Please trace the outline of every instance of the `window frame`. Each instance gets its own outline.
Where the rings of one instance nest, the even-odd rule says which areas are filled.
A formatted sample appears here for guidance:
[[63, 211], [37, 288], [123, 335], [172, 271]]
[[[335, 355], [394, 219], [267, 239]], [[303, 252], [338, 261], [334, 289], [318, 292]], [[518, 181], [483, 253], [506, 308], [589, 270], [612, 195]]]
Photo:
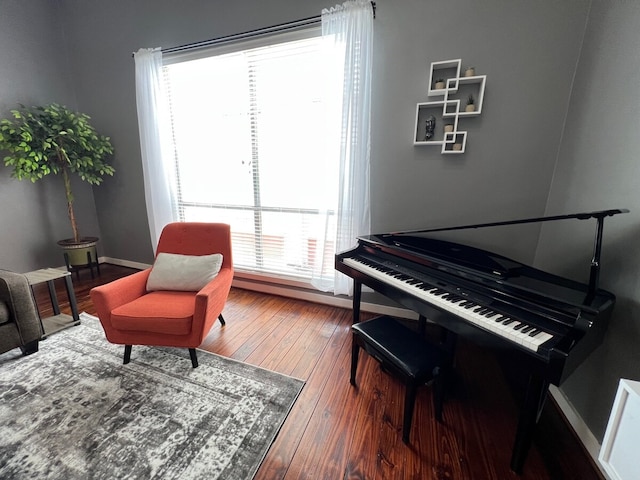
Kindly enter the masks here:
[[[284, 43], [313, 38], [322, 36], [322, 28], [319, 22], [310, 26], [299, 27], [293, 30], [274, 33], [270, 32], [248, 39], [235, 40], [201, 48], [191, 49], [163, 54], [162, 60], [163, 68], [175, 64], [248, 50], [278, 45]], [[311, 283], [311, 278], [300, 277], [276, 272], [268, 272], [253, 270], [245, 270], [240, 267], [234, 268], [236, 277], [251, 281], [268, 282], [290, 287], [317, 290]]]

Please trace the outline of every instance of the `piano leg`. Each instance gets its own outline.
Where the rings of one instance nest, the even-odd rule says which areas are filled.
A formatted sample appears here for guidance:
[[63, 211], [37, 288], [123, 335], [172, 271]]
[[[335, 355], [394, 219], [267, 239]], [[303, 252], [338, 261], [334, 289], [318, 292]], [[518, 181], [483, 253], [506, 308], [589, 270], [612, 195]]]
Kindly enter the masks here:
[[547, 395], [549, 382], [543, 378], [537, 375], [531, 374], [529, 380], [523, 404], [521, 410], [511, 458], [511, 468], [516, 474], [521, 474], [524, 463], [533, 438], [534, 430], [543, 408]]
[[352, 323], [354, 324], [359, 323], [360, 319], [360, 309], [362, 288], [362, 284], [359, 280], [354, 280], [353, 291], [353, 319]]
[[419, 315], [418, 324], [419, 328], [418, 331], [420, 336], [423, 338], [426, 330], [426, 322], [427, 320], [425, 316], [421, 315]]

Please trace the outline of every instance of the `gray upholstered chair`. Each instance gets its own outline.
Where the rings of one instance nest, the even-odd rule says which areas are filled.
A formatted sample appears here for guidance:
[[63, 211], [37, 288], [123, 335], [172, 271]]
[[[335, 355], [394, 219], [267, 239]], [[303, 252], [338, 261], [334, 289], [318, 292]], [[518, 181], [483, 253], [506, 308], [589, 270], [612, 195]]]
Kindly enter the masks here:
[[38, 344], [43, 335], [43, 329], [31, 289], [24, 275], [0, 269], [0, 354], [19, 347], [24, 355], [28, 355], [38, 351]]

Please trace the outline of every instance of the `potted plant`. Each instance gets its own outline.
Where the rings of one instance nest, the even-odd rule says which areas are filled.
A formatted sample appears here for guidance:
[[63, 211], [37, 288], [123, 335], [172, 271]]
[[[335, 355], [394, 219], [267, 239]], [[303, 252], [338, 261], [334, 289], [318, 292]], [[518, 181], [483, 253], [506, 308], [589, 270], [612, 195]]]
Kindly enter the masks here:
[[58, 244], [70, 252], [71, 261], [67, 261], [67, 266], [87, 264], [86, 248], [91, 248], [94, 252], [98, 237], [84, 237], [80, 235], [73, 207], [74, 199], [71, 186], [71, 175], [75, 174], [85, 181], [93, 185], [100, 185], [104, 175], [113, 175], [115, 169], [107, 163], [114, 151], [109, 137], [99, 135], [89, 122], [90, 117], [84, 114], [71, 111], [67, 107], [53, 103], [48, 105], [28, 108], [22, 105], [19, 110], [11, 110], [13, 119], [4, 119], [0, 121], [0, 150], [6, 150], [8, 154], [4, 159], [5, 166], [13, 169], [12, 176], [20, 180], [29, 180], [34, 183], [47, 175], [60, 175], [63, 181], [67, 204], [67, 211], [74, 237], [59, 241]]
[[464, 74], [466, 78], [467, 77], [475, 76], [475, 67], [471, 66], [467, 67], [466, 67]]
[[444, 89], [445, 87], [445, 83], [444, 79], [440, 78], [435, 81], [435, 89]]
[[472, 94], [471, 94], [468, 96], [467, 103], [465, 110], [467, 112], [474, 112], [475, 110], [475, 100]]

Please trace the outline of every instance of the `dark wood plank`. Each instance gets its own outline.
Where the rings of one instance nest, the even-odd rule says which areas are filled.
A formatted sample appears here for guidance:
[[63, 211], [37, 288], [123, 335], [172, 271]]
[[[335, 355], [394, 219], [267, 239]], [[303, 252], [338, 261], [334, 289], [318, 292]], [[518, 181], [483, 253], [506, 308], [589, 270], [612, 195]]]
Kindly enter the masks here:
[[[256, 348], [251, 346], [256, 343], [256, 337], [260, 338], [277, 329], [290, 308], [287, 304], [283, 304], [275, 297], [271, 298], [267, 296], [251, 298], [248, 291], [232, 289], [223, 313], [230, 328], [212, 329], [210, 333], [205, 339], [201, 347], [206, 350], [214, 351], [218, 354], [246, 362], [246, 358]], [[257, 318], [245, 314], [246, 310], [261, 312]], [[258, 330], [254, 327], [256, 322], [264, 328]]]
[[378, 364], [361, 351], [356, 379], [357, 384], [353, 389], [358, 403], [355, 408], [356, 415], [352, 440], [348, 450], [355, 453], [348, 458], [345, 470], [345, 479], [355, 479], [375, 478], [371, 472], [376, 472], [378, 464], [382, 459], [380, 455], [380, 442], [384, 405], [387, 400], [388, 382]]
[[355, 407], [358, 403], [354, 392], [348, 380], [349, 376], [351, 352], [350, 335], [344, 335], [341, 339], [337, 339], [341, 344], [334, 367], [329, 373], [325, 387], [320, 394], [314, 413], [309, 420], [297, 451], [284, 478], [288, 480], [312, 478], [325, 479], [339, 479], [344, 477], [344, 471], [349, 455], [348, 446], [351, 442], [354, 427]]
[[[308, 378], [302, 392], [257, 474], [256, 479], [280, 479], [285, 477], [290, 469], [293, 459], [305, 454], [306, 446], [300, 443], [312, 418], [318, 414], [318, 402], [324, 390], [334, 388], [328, 381], [330, 373], [336, 368], [339, 355], [345, 343], [345, 332], [349, 332], [351, 321], [351, 313], [344, 310], [336, 320], [340, 322], [340, 326], [328, 340], [324, 349], [317, 360], [313, 371]], [[294, 468], [292, 474], [296, 474]]]
[[[547, 401], [523, 474], [519, 477], [508, 469], [517, 418], [517, 403], [501, 371], [499, 359], [474, 345], [459, 341], [456, 364], [456, 380], [444, 406], [444, 422], [440, 424], [434, 420], [430, 387], [420, 389], [416, 402], [410, 446], [401, 441], [404, 387], [378, 368], [377, 363], [361, 352], [357, 389], [349, 384], [351, 345], [351, 311], [233, 288], [224, 311], [227, 326], [216, 325], [202, 344], [203, 349], [303, 379], [306, 384], [257, 474], [257, 480], [292, 479], [464, 479], [570, 479], [603, 480], [602, 476], [552, 401]], [[137, 271], [103, 263], [100, 276], [91, 280], [88, 270], [73, 278], [79, 311], [96, 314], [88, 294], [91, 288]], [[43, 317], [51, 314], [47, 289], [43, 286], [34, 292]], [[63, 282], [55, 283], [62, 312], [70, 312]], [[363, 313], [364, 320], [372, 314]]]

